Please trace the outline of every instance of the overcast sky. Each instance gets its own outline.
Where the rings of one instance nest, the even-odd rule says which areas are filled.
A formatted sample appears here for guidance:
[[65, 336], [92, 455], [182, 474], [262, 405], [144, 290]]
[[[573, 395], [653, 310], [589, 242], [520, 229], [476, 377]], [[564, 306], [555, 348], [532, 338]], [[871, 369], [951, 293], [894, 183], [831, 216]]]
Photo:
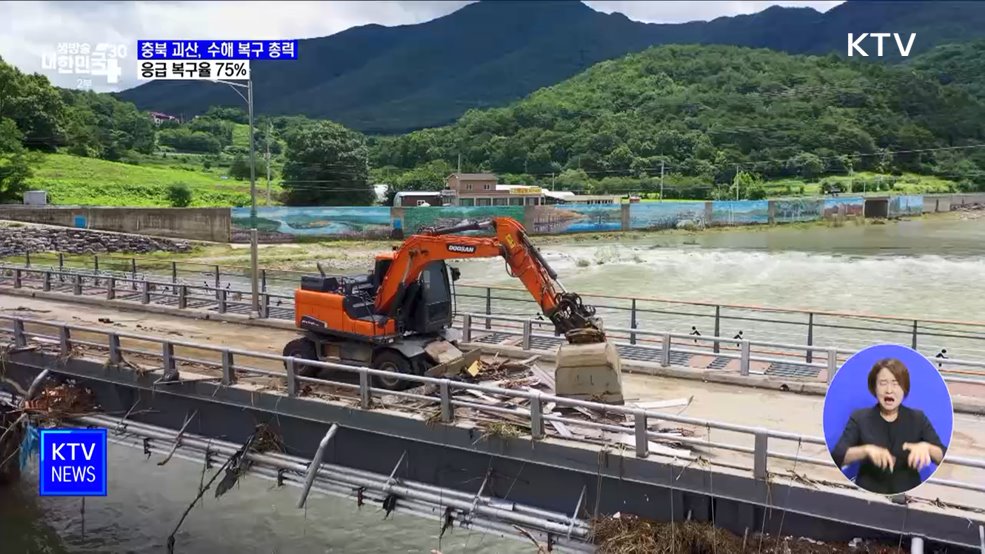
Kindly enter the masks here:
[[[148, 2], [44, 2], [0, 1], [0, 57], [24, 71], [44, 73], [55, 85], [74, 88], [80, 78], [91, 79], [92, 90], [108, 91], [125, 89], [136, 85], [136, 40], [141, 39], [268, 39], [307, 38], [331, 35], [351, 27], [373, 23], [389, 26], [424, 22], [451, 13], [471, 1], [412, 1], [372, 2], [344, 1], [307, 2], [238, 2], [216, 1], [186, 2], [170, 1]], [[675, 23], [758, 12], [772, 5], [808, 6], [824, 12], [842, 2], [838, 1], [689, 1], [586, 1], [592, 8], [605, 13], [621, 12], [631, 19], [648, 22]], [[121, 64], [123, 73], [118, 84], [108, 84], [106, 77], [63, 74], [42, 67], [42, 53], [55, 51], [57, 43], [126, 44], [129, 52]]]

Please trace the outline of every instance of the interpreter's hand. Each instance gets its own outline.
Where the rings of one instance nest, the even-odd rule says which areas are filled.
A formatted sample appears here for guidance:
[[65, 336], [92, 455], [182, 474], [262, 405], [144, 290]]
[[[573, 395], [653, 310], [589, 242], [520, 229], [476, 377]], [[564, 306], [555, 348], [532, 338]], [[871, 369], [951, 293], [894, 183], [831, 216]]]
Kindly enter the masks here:
[[878, 468], [892, 472], [895, 465], [896, 461], [888, 449], [874, 445], [866, 445], [866, 455]]
[[931, 461], [930, 450], [930, 444], [926, 442], [920, 442], [918, 443], [903, 443], [903, 449], [909, 452], [908, 457], [908, 465], [914, 469], [921, 470], [930, 465]]

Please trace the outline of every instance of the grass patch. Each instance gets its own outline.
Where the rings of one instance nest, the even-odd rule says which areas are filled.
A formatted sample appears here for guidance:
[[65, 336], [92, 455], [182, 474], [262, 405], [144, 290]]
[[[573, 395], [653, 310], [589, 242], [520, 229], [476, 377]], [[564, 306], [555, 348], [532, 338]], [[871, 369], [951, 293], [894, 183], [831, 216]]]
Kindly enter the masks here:
[[[249, 183], [233, 180], [223, 180], [220, 176], [222, 170], [203, 170], [198, 157], [190, 154], [177, 155], [197, 158], [194, 163], [167, 158], [153, 158], [138, 159], [138, 165], [60, 154], [45, 154], [28, 182], [31, 188], [48, 191], [50, 203], [67, 205], [137, 206], [142, 207], [165, 207], [170, 205], [167, 196], [168, 186], [177, 183], [184, 183], [192, 190], [192, 207], [221, 206], [245, 206], [250, 204]], [[265, 190], [258, 190], [258, 201], [262, 203]], [[262, 180], [258, 182], [258, 189], [261, 189]], [[281, 187], [275, 187], [277, 193]]]

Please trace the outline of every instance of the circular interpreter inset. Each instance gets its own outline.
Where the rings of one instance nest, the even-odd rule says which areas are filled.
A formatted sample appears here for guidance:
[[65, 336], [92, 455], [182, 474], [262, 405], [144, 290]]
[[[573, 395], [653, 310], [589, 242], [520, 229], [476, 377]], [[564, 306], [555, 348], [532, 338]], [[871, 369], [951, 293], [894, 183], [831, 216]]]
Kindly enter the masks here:
[[943, 461], [952, 437], [954, 418], [952, 399], [943, 377], [933, 363], [917, 351], [901, 345], [887, 344], [868, 347], [856, 353], [841, 366], [832, 379], [826, 394], [823, 410], [823, 429], [829, 453], [844, 475], [858, 487], [877, 494], [892, 495], [904, 493], [912, 490], [930, 478]]

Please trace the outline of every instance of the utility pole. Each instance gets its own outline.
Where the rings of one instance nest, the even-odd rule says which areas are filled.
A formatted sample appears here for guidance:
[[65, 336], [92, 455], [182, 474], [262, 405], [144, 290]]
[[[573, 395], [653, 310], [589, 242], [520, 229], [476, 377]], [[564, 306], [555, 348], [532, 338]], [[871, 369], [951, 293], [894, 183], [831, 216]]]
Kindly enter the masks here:
[[[255, 149], [253, 97], [252, 77], [246, 85], [230, 81], [211, 79], [211, 81], [228, 85], [248, 104], [250, 144], [250, 193], [251, 197], [250, 228], [251, 274], [251, 317], [259, 317], [259, 286], [258, 253], [257, 211], [256, 202]], [[244, 96], [237, 88], [246, 88], [248, 93]]]
[[461, 153], [459, 153], [458, 156], [458, 169], [457, 171], [460, 176], [461, 172]]
[[266, 167], [267, 171], [266, 194], [266, 204], [269, 208], [271, 200], [271, 190], [270, 186], [271, 176], [271, 168], [270, 163], [271, 159], [270, 154], [270, 135], [272, 124], [269, 120], [268, 125], [265, 143], [266, 143]]
[[740, 200], [739, 199], [739, 178], [738, 180], [739, 172], [739, 164], [736, 164], [735, 182], [736, 190], [736, 201]]
[[256, 194], [255, 163], [255, 138], [252, 77], [247, 84], [249, 117], [250, 145], [251, 218], [251, 271], [252, 315], [259, 318], [258, 261], [258, 245]]
[[660, 200], [663, 201], [664, 199], [664, 168], [665, 168], [663, 159], [661, 163], [660, 186]]
[[557, 190], [555, 188], [556, 181], [555, 180], [555, 174], [556, 173], [552, 172], [552, 186], [551, 190], [553, 191]]

